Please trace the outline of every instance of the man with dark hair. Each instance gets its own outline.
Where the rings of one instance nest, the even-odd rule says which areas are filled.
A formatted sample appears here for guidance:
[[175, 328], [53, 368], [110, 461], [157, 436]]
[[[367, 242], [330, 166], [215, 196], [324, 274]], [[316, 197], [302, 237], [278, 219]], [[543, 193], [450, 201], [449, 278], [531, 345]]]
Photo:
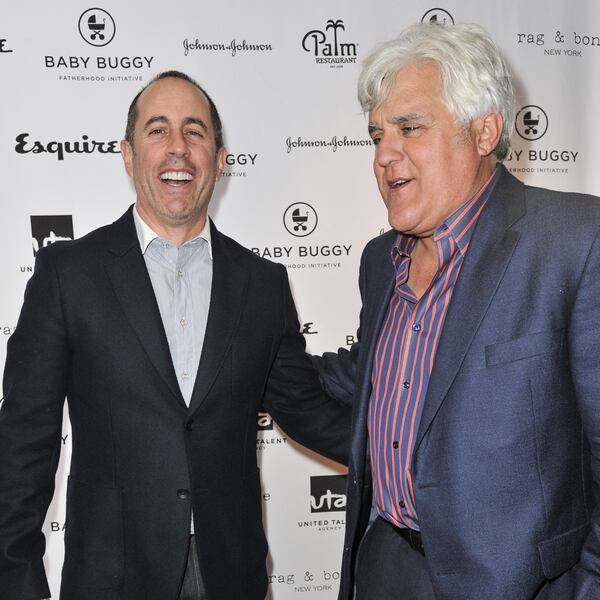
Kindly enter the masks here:
[[261, 259], [218, 231], [207, 217], [207, 209], [226, 157], [217, 110], [202, 88], [182, 73], [168, 72], [155, 78], [133, 101], [121, 149], [126, 169], [135, 184], [137, 203], [115, 222], [73, 242], [57, 243], [39, 251], [16, 330], [8, 342], [4, 382], [4, 400], [0, 414], [0, 595], [3, 600], [40, 599], [49, 595], [42, 559], [45, 545], [41, 528], [52, 494], [60, 450], [63, 400], [67, 397], [72, 430], [72, 458], [67, 495], [65, 551], [61, 590], [61, 600], [263, 600], [267, 589], [265, 561], [267, 547], [261, 520], [260, 482], [256, 460], [257, 415], [263, 405], [295, 439], [335, 460], [345, 461], [349, 411], [324, 396], [304, 348], [285, 268]]

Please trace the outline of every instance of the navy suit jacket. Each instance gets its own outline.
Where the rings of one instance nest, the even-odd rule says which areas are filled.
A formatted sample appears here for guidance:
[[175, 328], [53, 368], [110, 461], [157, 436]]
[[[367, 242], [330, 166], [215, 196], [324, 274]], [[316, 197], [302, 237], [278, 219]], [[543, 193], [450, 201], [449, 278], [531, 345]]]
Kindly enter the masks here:
[[67, 395], [72, 431], [72, 458], [67, 494], [65, 548], [61, 600], [159, 600], [176, 599], [186, 563], [191, 511], [193, 507], [199, 560], [208, 600], [263, 600], [268, 588], [265, 563], [267, 548], [261, 517], [260, 482], [256, 457], [257, 416], [263, 404], [283, 428], [303, 443], [338, 461], [346, 461], [350, 411], [326, 399], [304, 348], [285, 268], [261, 259], [212, 227], [213, 279], [206, 334], [190, 407], [186, 406], [178, 386], [161, 318], [129, 210], [116, 222], [73, 242], [57, 243], [39, 252], [15, 333], [9, 339], [4, 384], [4, 401], [0, 415], [0, 597], [4, 600], [40, 599], [49, 595], [42, 562], [45, 541], [40, 529], [54, 489], [54, 476], [60, 451], [63, 402]]
[[[597, 198], [527, 187], [504, 169], [479, 219], [446, 315], [415, 445], [412, 469], [415, 497], [427, 562], [437, 600], [512, 600], [536, 598], [600, 598], [600, 517], [597, 498], [600, 470], [600, 204]], [[395, 280], [390, 254], [397, 233], [391, 231], [371, 241], [365, 248], [360, 269], [360, 288], [363, 302], [358, 343], [349, 351], [326, 355], [318, 361], [323, 385], [340, 400], [355, 395], [350, 463], [347, 522], [340, 600], [351, 599], [356, 552], [368, 522], [371, 505], [371, 479], [367, 425], [373, 353]]]

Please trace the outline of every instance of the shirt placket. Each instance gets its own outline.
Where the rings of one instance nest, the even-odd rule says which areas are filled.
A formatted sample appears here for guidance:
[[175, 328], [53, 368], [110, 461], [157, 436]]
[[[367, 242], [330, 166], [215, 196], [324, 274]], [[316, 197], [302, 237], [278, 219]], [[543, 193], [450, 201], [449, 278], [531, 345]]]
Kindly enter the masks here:
[[186, 405], [190, 403], [194, 379], [194, 372], [193, 349], [191, 337], [193, 324], [190, 303], [190, 286], [188, 268], [191, 249], [185, 245], [179, 248], [175, 269], [174, 294], [173, 303], [175, 309], [174, 313], [176, 337], [177, 353], [180, 361], [178, 365], [180, 386]]

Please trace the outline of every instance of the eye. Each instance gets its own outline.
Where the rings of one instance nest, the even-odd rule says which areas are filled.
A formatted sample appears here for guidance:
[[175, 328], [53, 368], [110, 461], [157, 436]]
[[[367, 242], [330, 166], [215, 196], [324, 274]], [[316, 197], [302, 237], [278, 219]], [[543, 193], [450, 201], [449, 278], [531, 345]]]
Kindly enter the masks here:
[[204, 136], [203, 132], [199, 130], [192, 129], [185, 131], [185, 135], [192, 137], [196, 137], [203, 138]]
[[409, 135], [413, 134], [418, 130], [421, 128], [418, 126], [403, 126], [402, 129], [402, 133], [405, 135]]
[[374, 137], [370, 139], [372, 140], [373, 145], [378, 145], [380, 141], [381, 138], [379, 137]]
[[160, 135], [165, 133], [165, 129], [160, 127], [155, 127], [157, 128], [154, 128], [149, 131], [149, 135]]

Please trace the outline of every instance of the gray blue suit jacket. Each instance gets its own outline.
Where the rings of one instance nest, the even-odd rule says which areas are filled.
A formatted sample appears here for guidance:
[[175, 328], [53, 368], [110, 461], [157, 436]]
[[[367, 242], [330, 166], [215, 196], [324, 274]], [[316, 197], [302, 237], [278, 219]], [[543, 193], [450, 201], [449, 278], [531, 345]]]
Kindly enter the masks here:
[[[527, 187], [504, 170], [479, 220], [447, 313], [425, 402], [412, 463], [414, 490], [428, 566], [438, 600], [600, 599], [600, 511], [598, 501], [600, 468], [600, 203], [597, 198]], [[322, 381], [330, 394], [342, 399], [355, 396], [350, 464], [347, 523], [340, 600], [351, 599], [356, 551], [367, 524], [371, 505], [371, 475], [368, 447], [367, 419], [373, 354], [394, 282], [390, 252], [396, 233], [390, 232], [371, 241], [364, 251], [359, 275], [363, 303], [358, 342], [350, 351], [326, 355], [319, 362]]]

